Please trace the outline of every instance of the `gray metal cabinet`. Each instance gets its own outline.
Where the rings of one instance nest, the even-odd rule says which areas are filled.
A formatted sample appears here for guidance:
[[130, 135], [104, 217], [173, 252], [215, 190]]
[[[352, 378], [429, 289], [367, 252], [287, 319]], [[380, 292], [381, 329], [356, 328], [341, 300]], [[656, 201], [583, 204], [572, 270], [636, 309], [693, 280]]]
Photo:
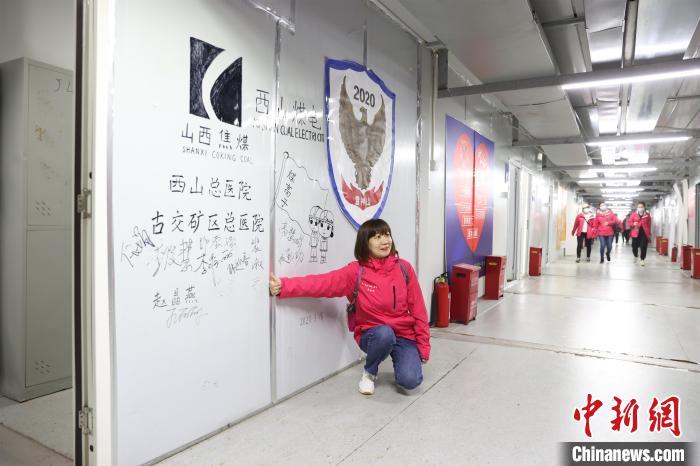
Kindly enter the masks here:
[[70, 387], [72, 380], [72, 221], [74, 97], [72, 72], [28, 59], [20, 59], [0, 64], [0, 390], [5, 396], [22, 401]]

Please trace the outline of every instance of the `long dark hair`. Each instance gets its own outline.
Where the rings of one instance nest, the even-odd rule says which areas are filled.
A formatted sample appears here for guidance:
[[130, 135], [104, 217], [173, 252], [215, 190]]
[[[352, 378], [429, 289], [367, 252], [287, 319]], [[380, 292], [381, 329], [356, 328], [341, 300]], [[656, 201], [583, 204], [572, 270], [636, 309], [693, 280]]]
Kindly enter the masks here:
[[396, 244], [391, 233], [391, 229], [387, 222], [381, 219], [371, 219], [364, 222], [357, 231], [356, 241], [354, 251], [355, 258], [362, 263], [368, 261], [371, 256], [369, 248], [369, 239], [378, 234], [382, 235], [387, 234], [392, 237], [392, 245], [390, 255], [397, 254]]

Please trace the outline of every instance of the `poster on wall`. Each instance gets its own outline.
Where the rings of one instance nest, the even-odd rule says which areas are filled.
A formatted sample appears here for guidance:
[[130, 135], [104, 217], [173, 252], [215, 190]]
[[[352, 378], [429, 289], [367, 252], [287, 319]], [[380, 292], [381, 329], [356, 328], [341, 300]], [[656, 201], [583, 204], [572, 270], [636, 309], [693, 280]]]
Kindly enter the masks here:
[[393, 171], [395, 140], [395, 95], [374, 72], [352, 61], [327, 59], [325, 66], [325, 89], [328, 169], [334, 193], [343, 213], [350, 223], [356, 228], [366, 220], [379, 217], [385, 205], [389, 193]]
[[694, 219], [696, 211], [696, 186], [689, 186], [687, 195], [688, 215], [688, 219]]
[[558, 239], [559, 240], [556, 244], [556, 249], [559, 250], [561, 249], [562, 243], [566, 241], [566, 236], [567, 232], [566, 221], [567, 195], [567, 191], [561, 186], [559, 186], [558, 191], [557, 219]]
[[452, 117], [446, 116], [446, 204], [445, 208], [446, 262], [448, 272], [457, 263], [481, 264], [486, 256], [492, 254], [493, 220], [493, 199], [490, 187], [491, 172], [494, 159], [494, 146], [492, 142]]

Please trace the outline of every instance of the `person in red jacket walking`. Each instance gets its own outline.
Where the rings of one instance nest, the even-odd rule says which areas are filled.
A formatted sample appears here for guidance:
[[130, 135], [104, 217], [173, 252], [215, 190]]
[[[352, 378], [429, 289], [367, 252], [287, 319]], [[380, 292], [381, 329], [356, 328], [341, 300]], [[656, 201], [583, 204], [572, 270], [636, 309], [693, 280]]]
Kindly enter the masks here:
[[644, 202], [639, 202], [637, 206], [637, 210], [630, 215], [630, 220], [632, 243], [633, 254], [635, 258], [635, 264], [638, 260], [641, 260], [640, 265], [644, 266], [647, 251], [648, 243], [651, 237], [651, 225], [652, 221], [651, 216], [647, 210]]
[[307, 297], [347, 297], [351, 302], [357, 288], [355, 306], [356, 320], [354, 336], [359, 346], [367, 355], [359, 387], [360, 393], [372, 395], [380, 363], [390, 356], [393, 361], [396, 385], [409, 390], [421, 385], [423, 378], [421, 363], [427, 363], [430, 356], [430, 330], [422, 293], [414, 270], [410, 263], [399, 258], [389, 225], [381, 219], [373, 219], [365, 222], [358, 229], [354, 252], [356, 260], [341, 268], [324, 274], [278, 278], [271, 274], [269, 286], [270, 294], [282, 298]]
[[594, 227], [598, 238], [600, 239], [600, 263], [604, 263], [604, 253], [609, 263], [611, 259], [610, 254], [612, 247], [612, 241], [614, 234], [614, 227], [619, 221], [616, 215], [608, 209], [606, 204], [604, 202], [600, 204], [600, 209], [597, 213], [594, 223]]
[[577, 238], [576, 261], [579, 264], [584, 242], [586, 249], [586, 260], [590, 263], [590, 258], [593, 239], [595, 238], [595, 234], [593, 226], [594, 216], [590, 207], [588, 204], [584, 204], [581, 213], [578, 214], [574, 222], [571, 234]]

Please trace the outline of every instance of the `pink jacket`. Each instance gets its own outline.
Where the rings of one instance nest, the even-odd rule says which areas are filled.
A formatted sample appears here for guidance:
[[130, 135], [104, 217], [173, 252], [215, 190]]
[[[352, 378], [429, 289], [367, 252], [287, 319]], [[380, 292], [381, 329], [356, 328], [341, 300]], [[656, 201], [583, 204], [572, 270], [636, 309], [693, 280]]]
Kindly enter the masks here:
[[636, 211], [631, 214], [629, 221], [631, 228], [631, 238], [637, 238], [639, 234], [639, 228], [642, 227], [647, 237], [647, 238], [651, 240], [651, 216], [647, 210], [641, 217]]
[[610, 210], [605, 211], [607, 212], [598, 211], [594, 221], [596, 236], [609, 236], [614, 235], [614, 231], [613, 226], [619, 221], [615, 214]]
[[[358, 344], [363, 332], [378, 325], [389, 325], [397, 336], [415, 341], [421, 358], [430, 359], [430, 337], [429, 324], [421, 290], [413, 267], [406, 261], [395, 255], [384, 259], [372, 259], [362, 264], [364, 268], [356, 303], [356, 325], [354, 336]], [[360, 262], [354, 261], [339, 269], [323, 274], [281, 278], [282, 286], [279, 298], [308, 297], [345, 297], [350, 301], [358, 278]], [[398, 264], [400, 260], [409, 276], [408, 284]]]
[[[579, 236], [582, 231], [584, 222], [587, 222], [583, 213], [579, 213], [576, 218], [572, 230], [572, 236]], [[586, 234], [586, 238], [590, 239], [595, 237], [595, 232], [593, 226], [595, 218], [593, 216], [588, 223]]]

